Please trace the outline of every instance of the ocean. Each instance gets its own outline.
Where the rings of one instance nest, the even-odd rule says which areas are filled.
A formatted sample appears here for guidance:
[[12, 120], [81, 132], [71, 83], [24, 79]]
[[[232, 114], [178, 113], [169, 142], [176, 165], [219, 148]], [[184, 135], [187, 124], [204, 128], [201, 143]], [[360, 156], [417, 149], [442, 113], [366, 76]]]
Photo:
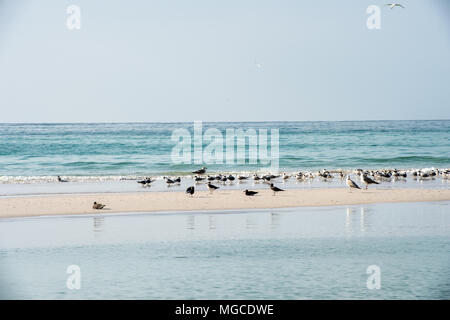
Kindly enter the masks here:
[[[379, 203], [370, 205], [254, 210], [246, 210], [109, 214], [105, 210], [94, 215], [0, 218], [0, 299], [325, 299], [450, 299], [450, 238], [449, 201], [416, 203]], [[203, 165], [196, 163], [174, 164], [171, 156], [175, 143], [171, 138], [173, 132], [180, 129], [193, 130], [193, 123], [125, 123], [121, 124], [0, 124], [0, 197], [60, 193], [180, 191], [193, 184], [191, 171]], [[203, 123], [203, 129], [224, 132], [229, 129], [279, 130], [279, 170], [288, 172], [344, 169], [354, 175], [353, 169], [397, 168], [401, 169], [450, 168], [450, 120], [438, 121], [297, 122], [237, 123]], [[448, 189], [450, 181], [442, 176], [421, 179], [408, 174], [407, 178], [389, 179], [369, 188], [437, 188]], [[344, 181], [337, 176], [331, 179], [314, 178], [306, 181], [277, 179], [275, 183], [285, 189], [346, 187]], [[207, 164], [208, 172], [231, 172], [249, 174], [270, 170], [259, 163]], [[267, 189], [267, 185], [257, 180], [220, 184], [221, 189]], [[81, 271], [80, 289], [68, 287], [73, 266]], [[162, 179], [164, 175], [184, 176], [179, 185], [168, 187]], [[158, 180], [145, 189], [134, 180], [142, 176], [153, 176]], [[380, 289], [370, 287], [370, 270], [379, 270]], [[69, 183], [57, 183], [57, 174], [69, 179]], [[198, 185], [199, 190], [206, 190], [205, 185]]]
[[[194, 123], [106, 123], [104, 124], [0, 124], [0, 181], [6, 183], [37, 180], [42, 181], [49, 180], [53, 181], [56, 175], [79, 177], [83, 177], [87, 180], [123, 178], [132, 178], [140, 176], [184, 175], [202, 166], [193, 162], [177, 164], [172, 161], [171, 153], [176, 143], [170, 139], [174, 130], [184, 128], [192, 132]], [[203, 123], [203, 131], [212, 128], [217, 129], [224, 134], [227, 129], [268, 129], [279, 129], [279, 171], [294, 172], [298, 170], [376, 168], [396, 168], [403, 169], [432, 167], [441, 168], [450, 168], [450, 119], [437, 121], [360, 121], [338, 122], [267, 122]], [[209, 172], [246, 172], [265, 171], [266, 167], [260, 163], [252, 164], [247, 162], [242, 164], [207, 164]]]

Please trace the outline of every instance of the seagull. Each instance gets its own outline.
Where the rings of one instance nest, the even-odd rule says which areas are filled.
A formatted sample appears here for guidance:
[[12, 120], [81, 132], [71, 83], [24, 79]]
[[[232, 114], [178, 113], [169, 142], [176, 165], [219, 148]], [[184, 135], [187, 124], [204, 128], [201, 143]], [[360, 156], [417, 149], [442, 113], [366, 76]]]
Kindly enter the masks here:
[[365, 184], [366, 186], [366, 191], [367, 189], [369, 184], [379, 184], [379, 183], [375, 181], [366, 175], [365, 173], [361, 173], [361, 182]]
[[248, 177], [240, 175], [238, 176], [238, 180], [247, 180], [248, 178]]
[[63, 179], [59, 176], [57, 176], [58, 182], [68, 182], [68, 180], [65, 180]]
[[204, 180], [206, 178], [195, 176], [194, 179], [196, 182], [199, 182]]
[[136, 182], [143, 185], [145, 185], [147, 182], [147, 177], [146, 179], [138, 181]]
[[205, 173], [207, 168], [206, 167], [202, 167], [202, 168], [191, 173], [198, 174], [203, 174]]
[[208, 182], [207, 186], [211, 194], [214, 190], [220, 188], [214, 185], [209, 182]]
[[324, 171], [319, 171], [318, 175], [319, 173], [319, 177], [320, 176], [325, 179], [332, 178], [334, 177], [330, 174], [330, 172], [325, 169], [322, 170]]
[[172, 181], [176, 182], [174, 183], [180, 183], [181, 182], [181, 178], [179, 177], [178, 177]]
[[242, 191], [244, 192], [246, 196], [253, 196], [259, 193], [255, 191], [244, 190], [246, 191]]
[[234, 176], [230, 174], [228, 177], [228, 180], [233, 181], [235, 180], [235, 177]]
[[352, 188], [359, 189], [361, 188], [352, 180], [351, 179], [349, 175], [347, 175], [346, 182], [347, 185], [350, 189], [351, 191]]
[[430, 176], [430, 174], [426, 172], [420, 172], [419, 176], [423, 178], [429, 178]]
[[154, 180], [151, 180], [151, 178], [146, 178], [146, 179], [139, 181], [136, 182], [142, 184], [142, 186], [146, 186], [151, 184]]
[[166, 182], [169, 186], [175, 183], [175, 181], [169, 178], [165, 177], [164, 178]]
[[95, 202], [94, 201], [93, 208], [94, 209], [95, 209], [99, 210], [104, 208], [105, 206], [105, 205]]
[[405, 8], [404, 6], [398, 3], [390, 3], [385, 5], [390, 7], [390, 9], [392, 9], [395, 7], [398, 7]]
[[270, 189], [273, 191], [273, 195], [277, 194], [275, 193], [278, 192], [284, 191], [284, 190], [274, 186], [272, 182], [270, 185]]
[[188, 187], [186, 190], [186, 193], [190, 195], [192, 197], [195, 191], [195, 190], [194, 186], [190, 186], [192, 187]]
[[254, 180], [257, 181], [261, 179], [257, 174], [254, 174]]

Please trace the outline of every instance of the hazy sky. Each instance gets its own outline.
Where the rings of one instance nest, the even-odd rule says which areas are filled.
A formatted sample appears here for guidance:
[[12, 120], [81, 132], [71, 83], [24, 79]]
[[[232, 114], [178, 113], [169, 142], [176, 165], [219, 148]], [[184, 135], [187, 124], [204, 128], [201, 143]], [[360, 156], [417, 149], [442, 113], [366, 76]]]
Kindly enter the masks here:
[[[450, 7], [445, 0], [401, 0], [406, 9], [384, 7], [388, 1], [336, 0], [311, 1], [289, 0], [152, 0], [148, 1], [76, 0], [0, 0], [0, 122], [70, 122], [187, 121], [339, 120], [390, 119], [450, 119]], [[81, 8], [81, 29], [71, 31], [66, 27], [67, 7], [73, 3]], [[381, 30], [369, 30], [366, 25], [368, 5], [381, 6]]]

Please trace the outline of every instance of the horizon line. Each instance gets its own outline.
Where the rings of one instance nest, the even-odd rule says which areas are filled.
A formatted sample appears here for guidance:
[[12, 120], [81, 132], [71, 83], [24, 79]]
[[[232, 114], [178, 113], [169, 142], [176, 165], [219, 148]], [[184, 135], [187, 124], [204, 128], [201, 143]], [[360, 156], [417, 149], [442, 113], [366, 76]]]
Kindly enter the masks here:
[[239, 121], [206, 121], [202, 120], [184, 121], [137, 121], [115, 122], [106, 121], [106, 122], [41, 122], [0, 122], [0, 125], [26, 125], [41, 124], [46, 125], [69, 124], [162, 124], [185, 123], [192, 123], [196, 122], [211, 123], [272, 123], [290, 122], [292, 123], [299, 122], [379, 122], [386, 121], [390, 122], [399, 121], [449, 121], [450, 118], [446, 119], [383, 119], [361, 120], [261, 120]]

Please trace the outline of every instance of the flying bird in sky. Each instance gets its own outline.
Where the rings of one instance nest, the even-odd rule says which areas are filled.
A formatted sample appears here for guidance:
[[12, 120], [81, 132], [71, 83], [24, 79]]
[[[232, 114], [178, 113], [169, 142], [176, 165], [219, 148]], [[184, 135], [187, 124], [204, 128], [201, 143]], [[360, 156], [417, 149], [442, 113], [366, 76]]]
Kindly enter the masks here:
[[398, 3], [390, 3], [385, 5], [390, 7], [390, 9], [392, 9], [396, 7], [406, 8], [404, 6]]

